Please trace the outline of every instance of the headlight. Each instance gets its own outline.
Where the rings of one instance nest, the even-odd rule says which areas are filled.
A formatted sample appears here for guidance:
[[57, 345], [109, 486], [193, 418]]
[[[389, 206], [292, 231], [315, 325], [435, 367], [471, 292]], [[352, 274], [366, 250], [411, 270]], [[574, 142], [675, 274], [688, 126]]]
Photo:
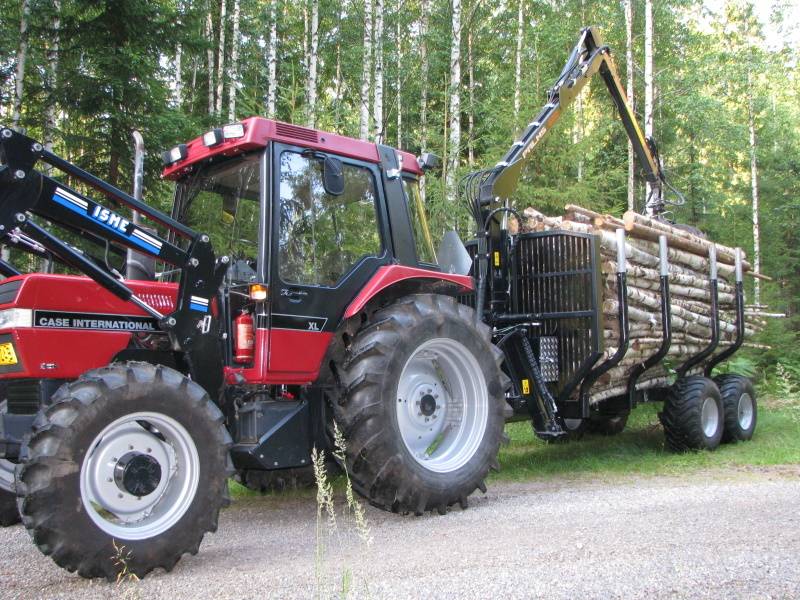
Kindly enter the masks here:
[[15, 308], [0, 310], [0, 329], [18, 328], [27, 327], [32, 327], [33, 322], [31, 309]]
[[182, 144], [163, 153], [162, 158], [165, 166], [169, 166], [181, 160], [185, 159], [188, 155], [188, 150], [186, 144]]
[[244, 129], [244, 125], [241, 123], [232, 124], [226, 125], [222, 128], [223, 134], [224, 139], [231, 139], [244, 137], [245, 132]]
[[222, 142], [223, 140], [223, 133], [222, 129], [217, 128], [204, 134], [203, 138], [203, 142], [206, 147], [212, 147]]

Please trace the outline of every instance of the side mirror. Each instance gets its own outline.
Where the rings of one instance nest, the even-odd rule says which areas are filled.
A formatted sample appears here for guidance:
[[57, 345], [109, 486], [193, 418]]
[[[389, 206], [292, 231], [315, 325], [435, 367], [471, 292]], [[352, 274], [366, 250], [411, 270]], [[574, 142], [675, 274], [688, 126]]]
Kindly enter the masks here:
[[329, 156], [325, 156], [323, 163], [323, 186], [326, 193], [333, 196], [338, 196], [344, 193], [345, 184], [343, 172], [343, 164], [339, 159]]
[[441, 165], [441, 161], [440, 157], [432, 153], [428, 152], [424, 152], [417, 160], [419, 166], [424, 172], [430, 170], [438, 169]]

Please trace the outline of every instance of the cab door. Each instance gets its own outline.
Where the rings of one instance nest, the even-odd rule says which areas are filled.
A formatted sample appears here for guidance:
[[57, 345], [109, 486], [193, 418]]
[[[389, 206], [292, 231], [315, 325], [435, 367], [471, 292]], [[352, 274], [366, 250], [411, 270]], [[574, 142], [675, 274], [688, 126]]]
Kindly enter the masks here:
[[[378, 165], [336, 156], [332, 166], [323, 153], [285, 144], [273, 144], [272, 161], [272, 227], [270, 327], [268, 364], [269, 378], [273, 382], [296, 383], [310, 382], [316, 379], [321, 362], [345, 309], [379, 267], [390, 262], [387, 221]], [[325, 168], [341, 168], [343, 184], [338, 191], [325, 183]]]

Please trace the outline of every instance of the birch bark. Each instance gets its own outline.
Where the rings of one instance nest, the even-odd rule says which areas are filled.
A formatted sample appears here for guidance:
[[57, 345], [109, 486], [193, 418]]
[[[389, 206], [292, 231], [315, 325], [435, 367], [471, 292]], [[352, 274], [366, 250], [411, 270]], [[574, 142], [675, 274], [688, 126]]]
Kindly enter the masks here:
[[[753, 258], [752, 264], [754, 273], [759, 274], [760, 270], [761, 255], [760, 240], [761, 234], [760, 230], [759, 209], [760, 200], [759, 195], [759, 188], [757, 154], [757, 140], [755, 128], [755, 114], [752, 78], [748, 71], [747, 89], [748, 101], [748, 120], [750, 155], [752, 210]], [[760, 279], [754, 278], [754, 302], [757, 306], [761, 303]]]
[[267, 59], [268, 65], [268, 77], [267, 114], [267, 118], [274, 118], [276, 113], [277, 87], [277, 8], [278, 0], [271, 0], [270, 5], [270, 32], [268, 46], [268, 55]]
[[383, 40], [384, 18], [384, 0], [376, 0], [375, 5], [374, 51], [375, 58], [374, 81], [373, 112], [374, 138], [376, 142], [382, 142], [384, 137], [383, 108], [384, 65], [383, 58]]
[[[653, 37], [654, 33], [653, 12], [653, 4], [652, 0], [646, 0], [645, 5], [645, 71], [644, 75], [645, 91], [644, 124], [645, 136], [649, 138], [653, 136], [654, 130], [654, 89], [653, 66]], [[650, 184], [646, 182], [646, 189], [645, 202], [649, 201], [652, 188]]]
[[15, 91], [12, 115], [12, 128], [19, 129], [24, 88], [25, 71], [28, 48], [30, 9], [30, 0], [23, 0], [21, 9], [20, 30], [20, 36], [17, 54], [16, 66]]
[[57, 112], [56, 89], [58, 80], [61, 22], [61, 0], [54, 0], [53, 5], [54, 14], [51, 24], [52, 41], [47, 51], [47, 74], [46, 81], [47, 103], [45, 112], [44, 145], [45, 149], [52, 152], [54, 134], [57, 124]]
[[228, 119], [231, 123], [236, 120], [236, 98], [239, 82], [238, 72], [239, 68], [240, 23], [241, 10], [240, 9], [240, 0], [234, 0], [232, 23], [231, 56], [230, 74], [229, 81], [229, 102]]
[[[625, 0], [626, 43], [627, 100], [635, 115], [634, 98], [634, 73], [633, 50], [633, 0]], [[635, 162], [633, 145], [629, 138], [628, 143], [628, 170], [627, 193], [627, 202], [628, 210], [635, 210]]]
[[360, 122], [359, 135], [360, 139], [365, 140], [369, 139], [370, 119], [370, 107], [369, 109], [372, 75], [372, 45], [373, 23], [373, 0], [366, 0], [365, 7], [363, 49], [363, 62], [361, 86], [360, 99]]
[[225, 42], [225, 37], [227, 22], [227, 0], [221, 0], [219, 31], [219, 42], [217, 58], [217, 86], [216, 97], [215, 114], [219, 117], [222, 113], [224, 86]]
[[319, 29], [319, 0], [311, 0], [310, 37], [309, 63], [306, 96], [307, 101], [306, 110], [306, 123], [308, 127], [314, 128], [316, 124], [317, 84]]
[[450, 115], [449, 130], [449, 162], [446, 177], [446, 196], [451, 203], [455, 203], [457, 194], [457, 185], [461, 140], [461, 108], [460, 104], [461, 70], [461, 0], [452, 0], [452, 29], [450, 67], [449, 110]]

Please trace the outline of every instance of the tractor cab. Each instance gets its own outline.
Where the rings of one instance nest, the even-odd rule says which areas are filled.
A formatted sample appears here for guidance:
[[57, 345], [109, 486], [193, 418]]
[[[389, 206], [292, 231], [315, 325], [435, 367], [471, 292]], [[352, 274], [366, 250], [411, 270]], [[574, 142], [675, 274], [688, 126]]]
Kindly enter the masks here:
[[[231, 323], [224, 347], [229, 381], [243, 377], [249, 383], [307, 384], [317, 378], [322, 360], [349, 306], [379, 272], [393, 266], [408, 267], [405, 276], [438, 276], [439, 267], [419, 191], [420, 163], [413, 155], [379, 145], [260, 118], [252, 118], [235, 125], [217, 129], [164, 153], [165, 177], [176, 181], [172, 218], [193, 230], [207, 234], [216, 253], [231, 258], [224, 283], [228, 292], [222, 296], [223, 325]], [[177, 245], [190, 243], [172, 235]]]

